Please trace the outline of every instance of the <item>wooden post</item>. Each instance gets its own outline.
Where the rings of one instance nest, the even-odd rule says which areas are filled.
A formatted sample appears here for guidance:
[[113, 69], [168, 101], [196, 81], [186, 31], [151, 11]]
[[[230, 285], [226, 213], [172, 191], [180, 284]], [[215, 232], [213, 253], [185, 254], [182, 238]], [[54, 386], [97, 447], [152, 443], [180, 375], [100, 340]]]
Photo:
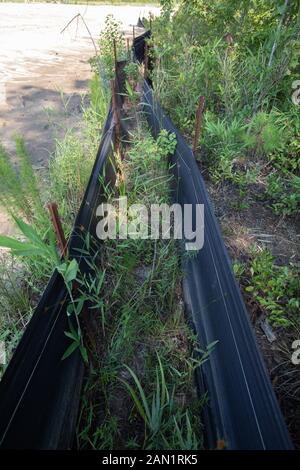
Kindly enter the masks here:
[[113, 110], [114, 122], [116, 133], [116, 141], [115, 150], [116, 152], [120, 150], [120, 132], [118, 115], [117, 108], [117, 102], [115, 90], [115, 84], [114, 80], [111, 80], [112, 103]]
[[57, 239], [59, 249], [62, 257], [64, 257], [66, 253], [67, 248], [67, 244], [62, 226], [59, 214], [58, 212], [58, 208], [56, 203], [52, 202], [47, 205], [47, 206], [49, 210], [52, 222]]
[[145, 42], [144, 59], [144, 79], [147, 80], [148, 76], [148, 44], [149, 43]]
[[133, 24], [133, 42], [135, 39], [135, 27]]
[[194, 138], [193, 153], [196, 160], [197, 158], [198, 150], [198, 146], [200, 131], [202, 125], [203, 113], [205, 102], [205, 98], [204, 96], [200, 96], [197, 109], [196, 115], [195, 130]]

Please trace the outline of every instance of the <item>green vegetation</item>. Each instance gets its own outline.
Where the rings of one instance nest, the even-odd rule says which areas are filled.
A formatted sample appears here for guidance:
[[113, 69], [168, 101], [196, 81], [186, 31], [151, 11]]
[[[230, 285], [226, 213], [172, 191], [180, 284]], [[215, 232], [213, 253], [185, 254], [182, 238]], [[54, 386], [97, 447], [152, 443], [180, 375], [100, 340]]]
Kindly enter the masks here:
[[26, 0], [0, 0], [0, 3], [12, 3], [10, 2], [18, 3], [53, 3], [83, 5], [87, 4], [94, 5], [128, 5], [132, 4], [139, 5], [145, 5], [150, 4], [159, 6], [159, 0], [144, 0], [146, 1], [138, 0], [30, 0], [30, 2]]
[[300, 300], [299, 296], [300, 288], [300, 267], [293, 264], [281, 266], [275, 264], [275, 259], [268, 249], [263, 251], [253, 250], [250, 262], [248, 267], [240, 264], [235, 266], [235, 272], [245, 285], [245, 291], [251, 294], [254, 300], [268, 313], [268, 317], [271, 323], [276, 326], [291, 326], [299, 316]]
[[[200, 93], [206, 97], [206, 111], [199, 155], [216, 181], [229, 180], [242, 187], [248, 184], [250, 174], [255, 179], [258, 175], [265, 181], [265, 197], [278, 213], [295, 214], [299, 211], [299, 127], [300, 107], [294, 105], [291, 98], [293, 91], [292, 84], [300, 75], [299, 53], [300, 43], [299, 2], [290, 0], [285, 8], [284, 2], [253, 0], [249, 2], [220, 0], [207, 3], [200, 0], [184, 1], [162, 1], [164, 14], [153, 22], [153, 53], [156, 65], [153, 74], [154, 86], [158, 97], [178, 126], [188, 135], [192, 135], [196, 105]], [[267, 164], [269, 172], [263, 172]]]
[[8, 213], [17, 213], [23, 216], [29, 221], [39, 227], [47, 227], [46, 216], [41, 197], [37, 179], [31, 165], [30, 158], [26, 150], [24, 142], [19, 135], [16, 139], [16, 154], [19, 162], [18, 171], [14, 166], [4, 148], [0, 145], [0, 164], [1, 186], [0, 199], [1, 203]]
[[[181, 288], [181, 271], [177, 242], [171, 239], [152, 240], [134, 237], [127, 239], [107, 239], [99, 246], [95, 244], [90, 233], [83, 233], [84, 245], [82, 252], [90, 269], [88, 273], [82, 273], [76, 260], [60, 259], [57, 252], [55, 238], [45, 210], [45, 203], [53, 199], [58, 203], [65, 230], [69, 234], [86, 186], [99, 140], [99, 126], [104, 120], [109, 92], [109, 80], [113, 75], [113, 52], [111, 36], [117, 41], [118, 56], [123, 54], [123, 39], [117, 22], [110, 15], [106, 22], [106, 28], [100, 37], [102, 55], [94, 58], [92, 64], [96, 73], [90, 85], [90, 106], [83, 109], [84, 122], [83, 139], [68, 130], [63, 140], [57, 142], [55, 156], [50, 165], [49, 174], [43, 175], [49, 188], [45, 194], [33, 169], [23, 139], [17, 138], [16, 142], [19, 164], [15, 169], [5, 151], [1, 149], [0, 175], [3, 182], [1, 197], [20, 230], [20, 240], [0, 235], [0, 246], [10, 248], [9, 260], [18, 260], [22, 281], [19, 285], [3, 263], [0, 299], [6, 310], [1, 318], [1, 339], [5, 339], [11, 351], [16, 344], [23, 328], [18, 328], [14, 309], [29, 319], [31, 309], [52, 272], [55, 268], [63, 277], [69, 296], [67, 311], [69, 327], [65, 334], [71, 342], [63, 355], [62, 361], [79, 348], [86, 365], [86, 382], [83, 392], [77, 434], [77, 444], [80, 449], [142, 449], [171, 449], [194, 450], [203, 447], [202, 429], [200, 416], [205, 397], [199, 400], [194, 384], [194, 371], [207, 360], [214, 343], [204, 352], [199, 347], [196, 336], [185, 319]], [[116, 206], [120, 198], [128, 197], [128, 205], [143, 204], [150, 210], [150, 204], [170, 203], [170, 184], [169, 157], [177, 146], [176, 136], [162, 129], [156, 141], [151, 135], [139, 105], [140, 99], [137, 84], [139, 77], [138, 65], [129, 63], [125, 69], [126, 76], [125, 111], [130, 131], [128, 140], [121, 149], [124, 159], [118, 152], [106, 165], [115, 171], [116, 183], [114, 188], [106, 184], [106, 169], [99, 177], [110, 203]], [[129, 213], [129, 233], [136, 231], [134, 213]], [[87, 323], [82, 313], [88, 311], [90, 315]]]
[[[51, 159], [49, 171], [38, 175], [31, 165], [31, 158], [27, 151], [23, 138], [16, 136], [16, 148], [17, 164], [13, 164], [11, 158], [2, 146], [0, 146], [0, 200], [2, 205], [14, 219], [20, 232], [19, 241], [0, 236], [0, 245], [11, 249], [11, 253], [3, 253], [1, 257], [0, 276], [0, 303], [1, 307], [0, 324], [0, 340], [5, 340], [8, 359], [16, 346], [30, 318], [33, 309], [54, 269], [59, 267], [61, 274], [64, 266], [60, 264], [55, 248], [56, 242], [46, 204], [54, 200], [58, 205], [66, 236], [70, 234], [74, 221], [82, 200], [92, 168], [99, 143], [101, 128], [106, 116], [109, 96], [103, 91], [98, 77], [94, 76], [90, 83], [89, 106], [83, 105], [83, 123], [80, 137], [71, 130], [67, 131], [64, 138], [56, 143], [55, 156]], [[84, 350], [80, 342], [83, 355]]]
[[[155, 93], [174, 121], [190, 140], [193, 136], [196, 106], [200, 95], [205, 95], [206, 105], [200, 140], [198, 156], [212, 183], [218, 187], [231, 184], [238, 197], [227, 203], [240, 212], [251, 207], [251, 202], [263, 203], [273, 209], [274, 216], [288, 217], [292, 224], [300, 210], [300, 184], [299, 129], [300, 107], [292, 102], [293, 82], [300, 77], [299, 51], [300, 47], [300, 5], [298, 1], [267, 1], [261, 0], [241, 1], [216, 0], [209, 3], [201, 0], [181, 1], [164, 0], [162, 4], [162, 15], [152, 22], [153, 36], [150, 42], [155, 67], [152, 73]], [[278, 266], [276, 258], [256, 250], [256, 254], [248, 253], [249, 263], [246, 268], [249, 277], [245, 285], [274, 325], [291, 325], [290, 321], [299, 315], [298, 305], [300, 298], [298, 281], [299, 271], [296, 266]]]
[[[126, 52], [120, 24], [110, 15], [99, 40], [100, 54], [90, 60], [95, 74], [90, 86], [90, 106], [83, 109], [84, 125], [83, 140], [69, 130], [63, 140], [57, 143], [55, 157], [45, 178], [48, 183], [47, 194], [42, 192], [22, 138], [16, 137], [17, 169], [11, 164], [4, 148], [0, 147], [1, 201], [15, 220], [26, 242], [0, 237], [0, 244], [12, 249], [12, 256], [0, 266], [0, 339], [5, 339], [13, 349], [36, 301], [54, 268], [63, 276], [69, 295], [69, 330], [64, 333], [71, 340], [64, 359], [79, 348], [86, 363], [87, 377], [82, 395], [76, 442], [80, 449], [197, 449], [203, 447], [200, 413], [204, 400], [197, 399], [193, 381], [194, 371], [208, 359], [213, 343], [206, 351], [202, 351], [184, 316], [181, 286], [180, 258], [175, 240], [118, 239], [104, 241], [100, 250], [94, 251], [90, 233], [85, 234], [84, 254], [89, 254], [90, 274], [82, 274], [76, 261], [59, 262], [54, 246], [54, 237], [44, 206], [49, 199], [58, 202], [66, 233], [69, 234], [90, 174], [109, 97], [110, 81], [114, 76], [114, 38], [118, 59], [125, 58]], [[162, 0], [162, 15], [153, 21], [153, 35], [149, 43], [154, 66], [152, 73], [155, 94], [187, 139], [192, 142], [196, 107], [200, 94], [206, 97], [206, 107], [200, 136], [198, 157], [209, 183], [214, 188], [231, 187], [234, 197], [227, 205], [240, 215], [253, 204], [254, 215], [258, 204], [267, 206], [278, 224], [285, 218], [296, 225], [300, 202], [299, 107], [292, 102], [293, 84], [300, 77], [300, 1], [232, 0], [179, 0]], [[170, 201], [169, 157], [176, 148], [176, 137], [163, 130], [156, 140], [151, 136], [139, 106], [140, 96], [138, 91], [139, 67], [129, 62], [126, 67], [125, 112], [130, 134], [127, 142], [108, 164], [115, 171], [116, 187], [105, 184], [105, 173], [99, 177], [105, 188], [108, 202], [116, 206], [120, 198], [128, 197], [128, 204], [162, 204]], [[299, 263], [284, 263], [269, 250], [252, 241], [234, 265], [248, 304], [288, 338], [299, 333], [300, 277]], [[297, 400], [298, 386], [288, 368], [287, 376], [283, 372], [278, 381], [280, 391], [286, 382]], [[85, 304], [89, 306], [91, 329], [81, 320]], [[281, 340], [277, 350], [284, 349], [284, 362], [288, 356]], [[75, 296], [73, 292], [74, 280], [79, 288]]]
[[[200, 419], [201, 403], [197, 398], [193, 383], [193, 373], [207, 358], [213, 345], [206, 351], [200, 351], [195, 336], [186, 323], [181, 296], [181, 273], [177, 246], [174, 240], [152, 240], [134, 237], [125, 240], [119, 237], [115, 240], [105, 239], [100, 252], [93, 255], [93, 282], [85, 283], [84, 291], [96, 290], [96, 295], [90, 301], [94, 314], [94, 334], [88, 334], [86, 340], [89, 360], [87, 380], [83, 394], [77, 434], [77, 444], [80, 449], [140, 449], [196, 449], [202, 447], [202, 432]], [[127, 197], [128, 205], [142, 204], [150, 210], [150, 204], [161, 204], [170, 202], [170, 176], [168, 158], [174, 151], [177, 144], [175, 136], [163, 130], [155, 141], [151, 136], [139, 106], [140, 98], [137, 88], [139, 77], [137, 65], [129, 62], [126, 67], [125, 116], [130, 132], [121, 154], [115, 153], [113, 161], [106, 163], [114, 169], [117, 183], [113, 189], [105, 180], [106, 170], [101, 177], [101, 182], [106, 189], [106, 200], [117, 208], [120, 198]], [[102, 54], [92, 59], [92, 63], [106, 87], [114, 72], [112, 37], [116, 41], [118, 58], [124, 57], [124, 43], [119, 24], [109, 15], [99, 43]], [[132, 225], [134, 214], [129, 214], [128, 231], [134, 233], [146, 227]], [[117, 222], [117, 233], [121, 229], [122, 219]]]
[[299, 337], [300, 310], [299, 259], [298, 238], [300, 199], [300, 106], [292, 97], [299, 96], [300, 74], [300, 4], [298, 0], [177, 0], [161, 0], [162, 15], [152, 21], [152, 36], [149, 42], [153, 62], [152, 78], [155, 92], [162, 105], [191, 143], [193, 138], [196, 108], [200, 95], [205, 96], [205, 108], [198, 146], [198, 158], [225, 235], [251, 318], [258, 326], [262, 320], [270, 323], [278, 340], [269, 349], [267, 340], [262, 342], [274, 384], [297, 446], [299, 443], [299, 414], [295, 415], [299, 400], [299, 382], [295, 366], [290, 365], [292, 342]]
[[[102, 282], [100, 295], [102, 309], [95, 309], [95, 321], [98, 325], [97, 333], [89, 340], [89, 373], [83, 396], [77, 436], [78, 447], [82, 449], [129, 449], [195, 449], [203, 447], [200, 418], [201, 404], [197, 398], [193, 383], [193, 370], [208, 358], [209, 351], [199, 351], [196, 338], [185, 322], [180, 286], [181, 274], [176, 243], [174, 240], [130, 239], [105, 240], [101, 249]], [[122, 161], [117, 154], [117, 186], [107, 192], [108, 202], [117, 205], [120, 197], [128, 197], [128, 206], [137, 203], [150, 208], [150, 204], [168, 203], [170, 198], [169, 190], [170, 176], [168, 169], [168, 156], [176, 146], [176, 137], [163, 130], [155, 141], [143, 121], [143, 116], [139, 112], [138, 117], [141, 122], [133, 126], [127, 151]], [[133, 122], [136, 116], [135, 99], [131, 104], [129, 119]], [[133, 229], [129, 222], [129, 231]]]

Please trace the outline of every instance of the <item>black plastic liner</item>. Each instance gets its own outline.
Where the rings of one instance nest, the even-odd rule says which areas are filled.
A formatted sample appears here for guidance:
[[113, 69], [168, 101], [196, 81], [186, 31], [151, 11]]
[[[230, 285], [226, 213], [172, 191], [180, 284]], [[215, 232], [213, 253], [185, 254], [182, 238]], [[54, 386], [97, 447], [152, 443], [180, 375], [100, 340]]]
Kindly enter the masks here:
[[151, 35], [151, 31], [150, 30], [146, 31], [146, 32], [134, 39], [133, 46], [133, 50], [137, 61], [142, 63], [144, 61], [145, 51], [145, 41], [146, 39], [150, 39]]
[[201, 378], [208, 390], [209, 404], [205, 412], [204, 430], [209, 448], [217, 448], [217, 441], [224, 441], [227, 449], [289, 449], [293, 448], [283, 417], [254, 337], [252, 329], [240, 291], [235, 279], [230, 260], [202, 177], [191, 150], [179, 132], [154, 99], [152, 91], [148, 83], [144, 81], [144, 94], [142, 102], [146, 103], [144, 110], [154, 136], [156, 137], [162, 128], [177, 135], [177, 148], [172, 160], [174, 177], [177, 183], [174, 189], [174, 201], [181, 205], [188, 204], [204, 204], [204, 245], [195, 258], [185, 257], [183, 289], [186, 307], [193, 320], [202, 349], [213, 342], [218, 341], [208, 361], [204, 364]]
[[[292, 449], [292, 445], [269, 379], [258, 350], [239, 289], [236, 283], [229, 258], [222, 239], [204, 183], [191, 151], [178, 131], [153, 99], [152, 90], [145, 81], [143, 102], [150, 126], [155, 137], [162, 128], [176, 133], [178, 142], [175, 154], [172, 158], [175, 178], [174, 200], [182, 204], [205, 204], [205, 244], [197, 257], [186, 261], [184, 284], [185, 301], [196, 328], [202, 348], [218, 339], [218, 344], [203, 368], [203, 374], [200, 378], [209, 393], [210, 403], [205, 412], [205, 430], [209, 448], [216, 448], [218, 440], [224, 440], [228, 449]], [[61, 358], [70, 342], [63, 332], [68, 329], [66, 311], [68, 296], [62, 278], [54, 273], [34, 314], [0, 383], [0, 448], [22, 449], [66, 449], [72, 446], [84, 370], [82, 361], [78, 351], [62, 362]], [[116, 139], [112, 111], [110, 107], [92, 174], [72, 234], [69, 247], [70, 255], [78, 259], [81, 269], [87, 269], [84, 257], [79, 256], [77, 250], [84, 247], [83, 233], [95, 233], [97, 221], [95, 214], [97, 206], [104, 196], [103, 189], [99, 179], [105, 163], [113, 153], [111, 148]], [[143, 61], [145, 37], [151, 36], [149, 31], [135, 40], [135, 53], [138, 60]], [[107, 179], [113, 184], [115, 175], [108, 167]]]
[[145, 27], [144, 24], [143, 20], [139, 17], [137, 23], [136, 27], [137, 26], [139, 28], [143, 28]]
[[[12, 449], [67, 449], [72, 447], [84, 371], [84, 366], [79, 351], [75, 352], [65, 360], [61, 359], [71, 341], [63, 333], [69, 329], [66, 311], [69, 299], [63, 278], [55, 271], [28, 325], [0, 383], [0, 447]], [[99, 178], [103, 171], [104, 165], [109, 156], [113, 154], [113, 144], [115, 140], [115, 133], [112, 110], [110, 106], [92, 173], [69, 241], [69, 253], [71, 258], [76, 258], [79, 263], [81, 271], [87, 271], [88, 268], [84, 257], [77, 251], [84, 248], [84, 237], [86, 233], [96, 234], [96, 209], [104, 194]], [[107, 177], [112, 183], [115, 175], [108, 172]], [[122, 97], [118, 95], [119, 106]]]

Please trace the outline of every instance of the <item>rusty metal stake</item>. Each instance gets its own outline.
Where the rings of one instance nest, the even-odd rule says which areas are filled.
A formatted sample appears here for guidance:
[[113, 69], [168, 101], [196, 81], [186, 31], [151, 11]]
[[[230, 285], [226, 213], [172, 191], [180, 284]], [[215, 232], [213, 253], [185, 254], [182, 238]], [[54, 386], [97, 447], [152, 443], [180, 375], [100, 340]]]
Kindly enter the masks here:
[[147, 80], [148, 76], [148, 44], [149, 43], [145, 42], [144, 59], [144, 79]]
[[59, 250], [61, 254], [62, 257], [64, 257], [66, 253], [67, 248], [67, 244], [60, 218], [58, 211], [58, 208], [56, 203], [52, 202], [47, 205], [47, 207], [49, 210], [52, 222], [57, 239]]
[[195, 131], [194, 138], [193, 153], [196, 160], [197, 158], [198, 150], [198, 146], [200, 131], [202, 125], [203, 113], [205, 102], [205, 98], [204, 96], [200, 96], [197, 109], [196, 116]]
[[130, 41], [128, 37], [127, 40], [127, 59], [129, 64], [131, 61], [131, 56], [130, 45]]
[[117, 79], [118, 77], [117, 60], [117, 50], [116, 41], [114, 38], [113, 42], [114, 54], [114, 59], [115, 75]]
[[115, 89], [115, 84], [114, 80], [111, 80], [112, 103], [113, 110], [114, 122], [116, 134], [116, 138], [115, 151], [118, 152], [120, 148], [120, 132], [118, 115], [117, 108], [117, 101]]

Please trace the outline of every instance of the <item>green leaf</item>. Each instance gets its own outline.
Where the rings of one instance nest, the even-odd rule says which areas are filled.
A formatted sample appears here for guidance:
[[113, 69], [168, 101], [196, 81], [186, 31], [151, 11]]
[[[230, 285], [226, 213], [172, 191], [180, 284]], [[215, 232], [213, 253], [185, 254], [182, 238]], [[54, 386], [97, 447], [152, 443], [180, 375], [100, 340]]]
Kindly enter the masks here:
[[66, 331], [64, 332], [65, 336], [66, 336], [71, 339], [75, 341], [77, 344], [78, 340], [77, 338], [73, 333]]
[[31, 226], [27, 224], [18, 218], [14, 217], [16, 223], [24, 235], [29, 239], [31, 243], [26, 242], [17, 240], [13, 238], [4, 236], [0, 236], [0, 246], [6, 247], [11, 249], [14, 255], [21, 256], [26, 256], [30, 257], [35, 256], [39, 256], [47, 259], [48, 260], [50, 259], [56, 262], [60, 262], [59, 261], [56, 250], [54, 246], [48, 246]]
[[148, 421], [147, 417], [141, 402], [138, 398], [136, 393], [135, 391], [128, 383], [121, 379], [121, 381], [125, 386], [129, 392], [140, 414], [144, 421], [147, 423]]
[[249, 292], [253, 292], [254, 288], [254, 286], [247, 286], [245, 289], [245, 291]]
[[43, 248], [45, 247], [45, 243], [32, 226], [31, 226], [20, 219], [14, 216], [12, 217], [19, 228], [26, 238], [27, 238], [35, 244], [39, 245]]
[[79, 347], [81, 355], [85, 363], [88, 363], [88, 356], [86, 348], [82, 345], [79, 346]]
[[26, 242], [22, 242], [13, 238], [2, 235], [0, 235], [0, 246], [4, 247], [9, 248], [16, 251], [25, 249], [28, 250], [37, 250], [37, 248], [32, 244]]
[[78, 336], [78, 334], [75, 329], [73, 325], [73, 322], [69, 319], [68, 318], [68, 322], [70, 330], [70, 331], [73, 335], [73, 336], [77, 338], [78, 342], [80, 341], [80, 336]]
[[62, 275], [66, 284], [68, 284], [74, 280], [76, 279], [79, 267], [77, 262], [74, 258], [71, 262], [67, 263], [63, 263], [58, 266], [57, 267], [58, 272]]
[[81, 313], [85, 300], [83, 297], [81, 299], [80, 297], [76, 303], [76, 305], [74, 305], [74, 309], [77, 316], [78, 315]]
[[74, 311], [74, 307], [73, 303], [70, 303], [67, 307], [67, 315], [70, 316]]
[[78, 342], [74, 341], [75, 342], [72, 342], [70, 346], [67, 349], [62, 357], [62, 360], [66, 359], [68, 357], [80, 346]]
[[74, 258], [69, 264], [65, 273], [64, 277], [66, 282], [68, 283], [76, 279], [79, 266], [77, 262]]
[[58, 267], [57, 265], [57, 270], [64, 278], [67, 268], [67, 263], [61, 263]]
[[100, 292], [100, 291], [102, 287], [104, 282], [104, 278], [105, 276], [106, 270], [104, 269], [100, 276], [96, 291], [99, 296]]

